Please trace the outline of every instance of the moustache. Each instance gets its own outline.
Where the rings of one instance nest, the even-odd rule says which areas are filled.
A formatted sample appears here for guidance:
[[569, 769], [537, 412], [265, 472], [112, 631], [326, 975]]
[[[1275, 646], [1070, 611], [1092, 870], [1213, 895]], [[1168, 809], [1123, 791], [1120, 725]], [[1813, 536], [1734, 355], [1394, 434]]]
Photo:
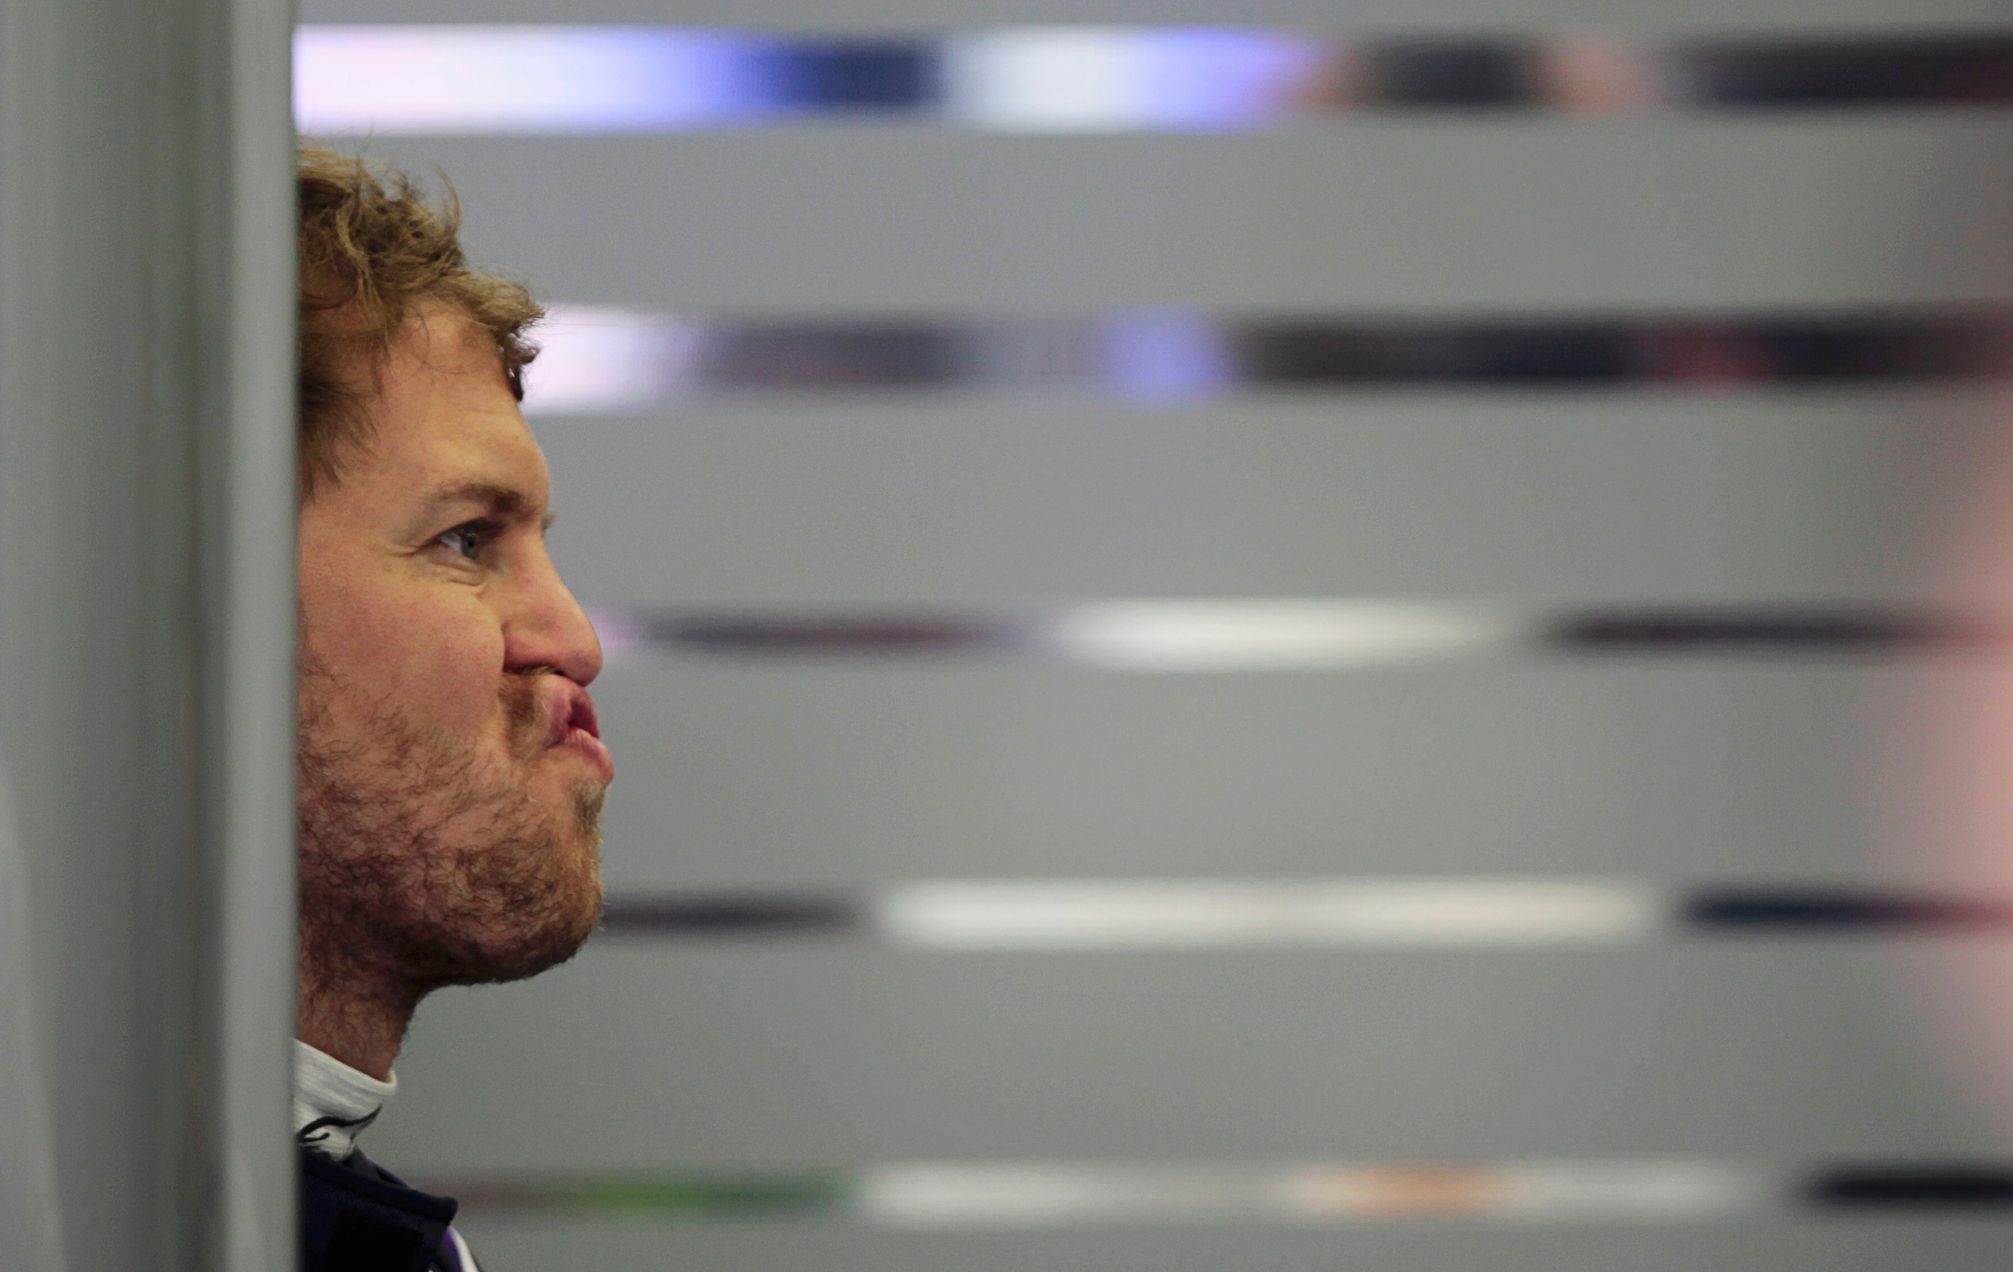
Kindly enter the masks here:
[[557, 669], [549, 665], [512, 670], [507, 673], [499, 690], [500, 699], [506, 720], [513, 752], [523, 759], [535, 758], [544, 749], [547, 724], [541, 688], [544, 676], [557, 674]]

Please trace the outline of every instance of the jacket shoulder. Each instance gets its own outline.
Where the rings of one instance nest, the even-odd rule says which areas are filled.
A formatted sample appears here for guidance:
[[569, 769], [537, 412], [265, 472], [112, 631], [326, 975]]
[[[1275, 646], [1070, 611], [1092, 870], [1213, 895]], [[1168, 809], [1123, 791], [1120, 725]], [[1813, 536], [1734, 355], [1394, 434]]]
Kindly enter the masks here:
[[457, 1206], [454, 1200], [420, 1192], [357, 1151], [340, 1163], [304, 1149], [299, 1150], [301, 1255], [303, 1272], [424, 1272], [442, 1265], [442, 1247]]

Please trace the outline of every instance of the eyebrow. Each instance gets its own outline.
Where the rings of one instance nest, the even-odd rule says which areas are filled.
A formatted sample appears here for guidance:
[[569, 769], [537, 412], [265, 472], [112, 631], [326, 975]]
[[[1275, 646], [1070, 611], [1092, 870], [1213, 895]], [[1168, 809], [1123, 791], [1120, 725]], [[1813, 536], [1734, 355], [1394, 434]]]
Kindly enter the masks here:
[[535, 500], [521, 489], [497, 483], [477, 480], [457, 483], [437, 489], [424, 501], [422, 516], [430, 522], [458, 506], [479, 505], [489, 517], [505, 522], [527, 522], [536, 519], [542, 529], [549, 529], [556, 519], [550, 511], [534, 518]]

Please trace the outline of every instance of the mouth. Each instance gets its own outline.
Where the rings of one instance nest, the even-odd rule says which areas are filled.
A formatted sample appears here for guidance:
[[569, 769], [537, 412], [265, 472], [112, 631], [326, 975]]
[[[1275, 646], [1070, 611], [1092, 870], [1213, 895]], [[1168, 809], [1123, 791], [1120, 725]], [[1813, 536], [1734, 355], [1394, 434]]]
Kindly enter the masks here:
[[591, 737], [599, 739], [600, 734], [595, 706], [590, 696], [583, 689], [574, 698], [568, 723], [571, 728], [585, 731]]
[[573, 754], [585, 761], [595, 770], [603, 783], [613, 780], [613, 757], [601, 739], [597, 713], [592, 699], [585, 689], [562, 678], [555, 681], [548, 704], [549, 731], [546, 748]]

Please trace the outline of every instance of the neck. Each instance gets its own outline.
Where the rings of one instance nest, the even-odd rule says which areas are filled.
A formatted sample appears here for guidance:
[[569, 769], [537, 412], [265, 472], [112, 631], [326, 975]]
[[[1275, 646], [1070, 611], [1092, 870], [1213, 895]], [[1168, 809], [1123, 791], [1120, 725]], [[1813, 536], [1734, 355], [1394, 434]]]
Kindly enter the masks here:
[[420, 996], [417, 990], [380, 970], [358, 965], [355, 959], [333, 958], [304, 941], [300, 954], [297, 995], [296, 1037], [350, 1067], [381, 1081], [387, 1081]]

